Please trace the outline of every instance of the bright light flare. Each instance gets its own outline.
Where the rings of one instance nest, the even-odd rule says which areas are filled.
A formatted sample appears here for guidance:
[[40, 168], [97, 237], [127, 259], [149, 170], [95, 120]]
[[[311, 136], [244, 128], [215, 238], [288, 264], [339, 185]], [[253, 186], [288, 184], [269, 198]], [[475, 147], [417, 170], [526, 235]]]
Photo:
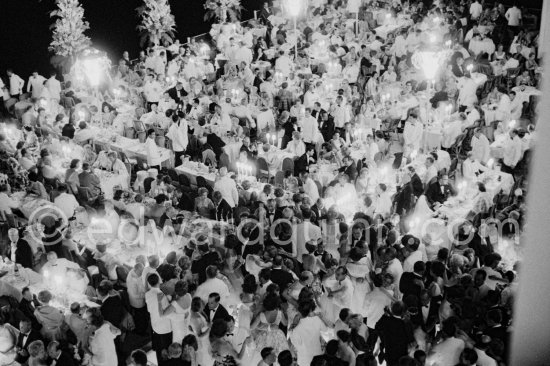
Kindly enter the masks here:
[[98, 59], [87, 59], [82, 61], [83, 70], [89, 81], [92, 86], [98, 86], [102, 80], [103, 74], [103, 69], [102, 62]]

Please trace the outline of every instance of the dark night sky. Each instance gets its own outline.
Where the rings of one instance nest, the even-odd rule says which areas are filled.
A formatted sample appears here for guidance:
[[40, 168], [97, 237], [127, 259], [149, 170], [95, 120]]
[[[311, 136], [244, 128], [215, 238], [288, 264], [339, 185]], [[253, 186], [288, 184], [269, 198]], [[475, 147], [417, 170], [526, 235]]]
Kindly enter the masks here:
[[[55, 0], [0, 0], [0, 75], [5, 79], [5, 69], [10, 67], [23, 78], [27, 78], [34, 68], [47, 77], [51, 68], [49, 61], [50, 55], [48, 48], [51, 39], [51, 32], [49, 28], [52, 21], [48, 13], [55, 8]], [[114, 62], [127, 49], [131, 57], [135, 57], [139, 50], [137, 30], [135, 30], [138, 20], [135, 10], [143, 0], [81, 0], [85, 10], [85, 18], [90, 22], [90, 30], [86, 33], [92, 40], [95, 46], [108, 52]], [[203, 33], [209, 30], [210, 25], [203, 22], [204, 10], [203, 6], [204, 0], [170, 0], [173, 14], [175, 15], [179, 39], [185, 42], [186, 37]], [[243, 13], [243, 19], [252, 18], [252, 10], [260, 8], [264, 0], [243, 0], [242, 4], [248, 10]], [[542, 7], [542, 0], [521, 0], [521, 6]], [[504, 0], [505, 4], [513, 0]]]
[[[0, 74], [5, 80], [5, 69], [11, 66], [17, 74], [26, 79], [35, 67], [46, 78], [51, 68], [49, 61], [51, 55], [47, 49], [51, 40], [51, 32], [49, 28], [52, 21], [48, 13], [55, 8], [55, 0], [0, 0]], [[128, 50], [131, 57], [135, 57], [139, 51], [138, 34], [135, 28], [139, 20], [134, 9], [142, 4], [142, 0], [80, 0], [85, 10], [85, 18], [90, 24], [90, 29], [86, 34], [92, 39], [94, 46], [108, 52], [113, 61], [119, 57], [124, 50]], [[210, 25], [203, 22], [204, 11], [203, 0], [170, 0], [172, 11], [176, 19], [178, 33], [177, 37], [184, 42], [188, 36], [192, 36], [209, 31]], [[261, 8], [262, 0], [243, 0], [242, 4], [246, 9], [242, 18], [247, 19], [253, 16], [252, 10]]]

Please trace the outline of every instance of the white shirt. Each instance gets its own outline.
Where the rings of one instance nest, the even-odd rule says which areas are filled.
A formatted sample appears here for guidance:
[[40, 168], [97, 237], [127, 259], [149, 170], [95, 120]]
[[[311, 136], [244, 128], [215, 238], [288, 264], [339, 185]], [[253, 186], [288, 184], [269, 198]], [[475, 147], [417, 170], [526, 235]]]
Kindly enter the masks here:
[[21, 94], [23, 89], [24, 84], [24, 80], [17, 75], [16, 74], [12, 74], [9, 78], [9, 91], [11, 95], [14, 95]]
[[[151, 288], [145, 295], [145, 302], [149, 313], [151, 318], [151, 323], [153, 331], [158, 334], [166, 334], [171, 332], [172, 330], [170, 318], [169, 316], [162, 316], [160, 313], [158, 297], [158, 294], [162, 294], [162, 291], [158, 288]], [[168, 302], [165, 296], [162, 301], [162, 305], [166, 307], [168, 306]]]
[[35, 98], [39, 98], [41, 95], [42, 91], [44, 87], [44, 83], [46, 80], [43, 76], [39, 75], [35, 76], [37, 77], [31, 76], [30, 75], [27, 85], [27, 92], [31, 92], [31, 88], [32, 90], [32, 97]]
[[316, 142], [316, 138], [318, 130], [318, 127], [316, 119], [312, 116], [307, 114], [305, 118], [301, 120], [301, 129], [302, 137], [304, 142], [309, 143]]
[[345, 123], [350, 122], [351, 116], [349, 110], [346, 105], [335, 105], [331, 113], [334, 119], [334, 123], [336, 128], [343, 128]]
[[118, 362], [114, 340], [120, 332], [114, 333], [112, 332], [110, 323], [105, 322], [101, 327], [95, 330], [94, 334], [90, 337], [89, 348], [92, 353], [91, 364], [94, 366], [109, 366], [116, 365]]
[[378, 214], [380, 214], [384, 217], [388, 217], [391, 212], [392, 204], [391, 198], [388, 193], [384, 192], [377, 197], [374, 212]]
[[211, 293], [218, 293], [220, 296], [220, 303], [225, 306], [229, 297], [230, 293], [228, 288], [224, 281], [217, 278], [213, 278], [211, 279], [207, 279], [205, 282], [198, 286], [194, 296], [200, 298], [204, 303], [208, 303], [208, 298]]
[[401, 57], [407, 54], [407, 42], [405, 38], [401, 35], [398, 35], [395, 39], [394, 45], [392, 47], [392, 54], [397, 57]]
[[238, 193], [235, 181], [226, 175], [218, 180], [214, 185], [214, 191], [218, 191], [222, 194], [222, 198], [226, 200], [230, 207], [233, 208], [238, 204]]
[[472, 19], [478, 19], [480, 16], [483, 10], [482, 6], [479, 2], [475, 1], [477, 2], [472, 3], [470, 7], [470, 14]]
[[48, 90], [50, 95], [50, 98], [59, 100], [60, 98], [61, 90], [62, 92], [61, 83], [53, 76], [46, 81], [45, 86]]
[[130, 306], [134, 308], [143, 308], [145, 305], [145, 295], [146, 291], [145, 286], [141, 277], [136, 275], [136, 274], [133, 268], [129, 273], [127, 277], [126, 282], [129, 299]]
[[55, 198], [54, 203], [66, 216], [68, 219], [74, 215], [75, 209], [79, 207], [79, 204], [74, 196], [65, 192], [59, 195], [59, 196]]
[[[175, 152], [181, 152], [185, 151], [188, 145], [188, 122], [184, 119], [179, 121], [179, 126], [178, 123], [173, 123], [168, 130], [166, 135], [172, 142], [172, 147]], [[180, 166], [181, 162], [176, 162], [176, 166]]]
[[514, 6], [510, 8], [509, 8], [505, 14], [505, 16], [508, 21], [508, 25], [511, 26], [519, 26], [522, 18], [521, 10], [515, 6]]
[[153, 166], [160, 165], [162, 161], [161, 160], [161, 156], [159, 150], [159, 148], [154, 139], [148, 137], [145, 143], [145, 146], [147, 158], [147, 163], [149, 166]]

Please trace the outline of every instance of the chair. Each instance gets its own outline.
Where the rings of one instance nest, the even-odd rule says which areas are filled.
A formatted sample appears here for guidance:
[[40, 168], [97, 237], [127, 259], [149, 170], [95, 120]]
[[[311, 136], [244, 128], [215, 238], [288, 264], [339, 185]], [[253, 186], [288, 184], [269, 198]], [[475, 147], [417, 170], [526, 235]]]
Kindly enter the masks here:
[[181, 186], [187, 187], [191, 187], [191, 184], [189, 178], [184, 174], [179, 174], [178, 176], [178, 180]]
[[200, 188], [202, 187], [207, 189], [209, 192], [209, 193], [210, 198], [213, 191], [213, 188], [209, 185], [205, 178], [201, 176], [197, 176], [196, 179], [197, 187]]
[[220, 155], [220, 159], [219, 166], [220, 168], [223, 167], [229, 168], [230, 166], [230, 162], [228, 154], [224, 152]]
[[289, 171], [294, 172], [294, 160], [288, 157], [284, 159], [282, 165], [282, 171], [284, 172]]
[[269, 181], [270, 177], [269, 167], [268, 166], [267, 161], [263, 158], [261, 157], [257, 159], [257, 177], [258, 179], [265, 178]]
[[449, 170], [449, 172], [447, 172], [449, 179], [455, 179], [456, 181], [456, 175], [459, 159], [456, 157], [451, 160], [451, 164]]
[[212, 149], [208, 149], [202, 152], [202, 160], [203, 164], [206, 164], [208, 160], [210, 166], [211, 166], [215, 167], [217, 164], [217, 160], [215, 154]]
[[144, 143], [146, 139], [147, 135], [144, 123], [142, 121], [134, 120], [133, 122], [134, 126], [135, 133], [136, 133], [138, 138], [141, 143]]
[[136, 132], [134, 128], [135, 127], [124, 127], [124, 131], [123, 136], [127, 138], [132, 139], [136, 138]]
[[277, 171], [275, 175], [274, 182], [275, 185], [278, 185], [283, 186], [284, 182], [284, 175], [285, 175], [284, 171]]
[[77, 197], [80, 201], [81, 202], [87, 205], [89, 205], [93, 204], [96, 198], [92, 193], [89, 187], [78, 187], [78, 197]]
[[179, 182], [179, 176], [177, 172], [174, 169], [170, 168], [168, 169], [167, 170], [167, 174], [173, 182]]

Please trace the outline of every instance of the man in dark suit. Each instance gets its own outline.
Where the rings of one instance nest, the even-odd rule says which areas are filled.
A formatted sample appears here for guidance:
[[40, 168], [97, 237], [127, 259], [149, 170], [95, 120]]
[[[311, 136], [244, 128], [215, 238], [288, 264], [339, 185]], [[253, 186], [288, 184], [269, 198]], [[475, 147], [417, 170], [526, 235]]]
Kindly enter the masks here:
[[419, 299], [421, 292], [423, 288], [423, 277], [425, 270], [425, 262], [419, 261], [413, 264], [413, 272], [404, 272], [400, 279], [399, 285], [399, 289], [403, 295], [403, 298], [412, 295]]
[[282, 269], [283, 261], [283, 257], [279, 255], [276, 255], [273, 260], [273, 266], [271, 272], [271, 281], [279, 286], [280, 292], [281, 293], [292, 283], [294, 282], [294, 279], [290, 273]]
[[392, 304], [391, 309], [391, 314], [385, 314], [377, 323], [375, 328], [378, 332], [381, 339], [381, 352], [383, 357], [388, 365], [397, 365], [400, 358], [408, 354], [408, 345], [414, 342], [413, 329], [411, 323], [404, 321], [402, 318], [405, 312], [405, 306], [403, 302], [397, 301]]
[[357, 176], [357, 167], [355, 161], [349, 156], [347, 156], [343, 158], [343, 164], [344, 164], [340, 169], [339, 171], [349, 177], [349, 181], [353, 184]]
[[447, 175], [444, 174], [439, 176], [437, 180], [429, 185], [426, 191], [426, 198], [429, 204], [432, 205], [437, 204], [435, 203], [443, 204], [450, 196], [455, 195], [455, 191], [450, 184]]
[[47, 349], [49, 360], [49, 365], [62, 366], [72, 366], [76, 365], [74, 358], [67, 352], [60, 349], [60, 345], [58, 341], [53, 341], [48, 344]]
[[20, 333], [17, 339], [16, 346], [18, 353], [14, 360], [21, 364], [25, 364], [29, 358], [28, 346], [34, 341], [38, 340], [42, 340], [40, 332], [36, 330], [32, 329], [32, 323], [30, 319], [25, 319], [20, 321], [19, 326]]
[[457, 77], [463, 77], [465, 73], [466, 70], [464, 66], [464, 58], [459, 56], [458, 56], [452, 66], [452, 70], [453, 74]]
[[18, 308], [24, 315], [26, 317], [30, 320], [32, 324], [32, 328], [36, 330], [40, 330], [42, 326], [37, 320], [34, 314], [36, 307], [41, 306], [37, 299], [35, 294], [34, 296], [28, 287], [24, 287], [22, 291], [22, 298], [19, 304]]
[[211, 293], [208, 298], [208, 302], [204, 309], [204, 313], [208, 321], [211, 322], [216, 319], [220, 319], [224, 320], [229, 317], [229, 314], [225, 308], [220, 303], [220, 295], [217, 293]]
[[320, 130], [322, 134], [325, 141], [326, 142], [330, 141], [332, 138], [334, 134], [335, 130], [335, 126], [334, 122], [333, 117], [329, 115], [326, 111], [322, 111], [321, 114], [321, 123]]
[[12, 227], [8, 232], [8, 236], [10, 240], [11, 244], [7, 249], [5, 256], [15, 262], [21, 265], [25, 268], [33, 268], [33, 259], [34, 259], [31, 247], [30, 246], [27, 241], [21, 238], [18, 229]]
[[314, 105], [313, 109], [311, 113], [311, 114], [317, 121], [319, 124], [322, 120], [322, 116], [323, 112], [327, 112], [325, 110], [321, 108], [321, 104], [319, 102], [315, 102]]
[[183, 102], [183, 98], [187, 96], [189, 94], [184, 90], [183, 85], [181, 82], [177, 82], [176, 86], [165, 91], [169, 94], [170, 98], [174, 100], [178, 104], [184, 103]]
[[260, 18], [265, 25], [267, 26], [271, 26], [271, 24], [269, 20], [267, 19], [273, 14], [269, 6], [269, 4], [268, 2], [264, 2], [264, 5], [260, 13]]
[[315, 148], [312, 144], [306, 147], [306, 152], [297, 159], [295, 160], [294, 165], [294, 176], [299, 176], [303, 172], [309, 172], [309, 165], [315, 163], [314, 155], [315, 153]]
[[200, 258], [196, 259], [192, 262], [191, 269], [192, 274], [198, 278], [198, 283], [199, 285], [206, 281], [206, 267], [213, 265], [218, 265], [221, 259], [219, 253], [214, 249], [210, 250], [208, 239], [205, 235], [200, 235], [197, 239], [197, 247], [199, 251]]
[[422, 182], [420, 178], [416, 173], [414, 168], [409, 166], [405, 171], [406, 176], [410, 180], [402, 186], [400, 190], [396, 194], [394, 202], [396, 205], [396, 214], [402, 215], [407, 212], [414, 208], [414, 204], [415, 204], [418, 197], [423, 194], [423, 187]]
[[78, 175], [80, 187], [85, 187], [90, 189], [93, 196], [98, 196], [101, 192], [100, 181], [98, 177], [91, 171], [89, 163], [84, 163], [82, 166], [82, 172]]
[[76, 130], [72, 121], [70, 121], [65, 125], [63, 126], [62, 131], [62, 136], [71, 139], [73, 139]]
[[207, 130], [206, 140], [206, 144], [210, 146], [212, 149], [218, 161], [220, 157], [223, 152], [223, 148], [226, 144], [225, 143], [218, 135], [214, 133], [210, 130]]
[[113, 287], [111, 282], [105, 280], [100, 283], [97, 289], [98, 298], [102, 301], [101, 307], [100, 309], [104, 319], [108, 321], [119, 329], [124, 315], [122, 302], [121, 298], [119, 294], [113, 291]]

